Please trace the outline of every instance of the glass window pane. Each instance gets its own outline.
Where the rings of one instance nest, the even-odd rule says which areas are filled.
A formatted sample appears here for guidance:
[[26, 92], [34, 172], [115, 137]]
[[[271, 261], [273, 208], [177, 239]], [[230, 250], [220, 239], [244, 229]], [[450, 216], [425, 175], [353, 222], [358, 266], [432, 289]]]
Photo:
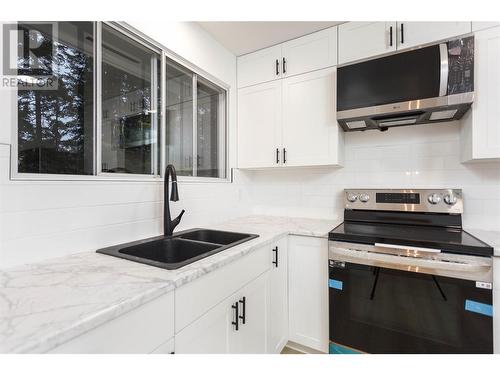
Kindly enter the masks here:
[[158, 174], [159, 157], [158, 138], [158, 117], [161, 56], [157, 53], [112, 28], [104, 24], [102, 28], [102, 171], [107, 173]]
[[[18, 23], [18, 75], [19, 79], [18, 94], [18, 173], [65, 174], [84, 175], [93, 174], [93, 48], [94, 38], [92, 22], [56, 22], [54, 23]], [[43, 77], [52, 80], [50, 84], [34, 89], [28, 84], [34, 77]]]
[[225, 178], [226, 165], [225, 154], [225, 145], [226, 141], [225, 136], [225, 90], [220, 88], [198, 76], [197, 85], [197, 176], [206, 177]]
[[178, 175], [193, 176], [193, 73], [173, 61], [168, 59], [166, 69], [166, 123], [167, 127], [166, 132], [166, 157], [167, 163], [175, 166]]

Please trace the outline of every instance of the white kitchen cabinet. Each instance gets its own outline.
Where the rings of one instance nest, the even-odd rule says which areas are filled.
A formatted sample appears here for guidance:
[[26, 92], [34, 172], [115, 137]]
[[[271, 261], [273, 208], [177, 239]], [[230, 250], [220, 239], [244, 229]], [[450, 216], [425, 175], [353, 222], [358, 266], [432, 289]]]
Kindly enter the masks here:
[[267, 247], [263, 247], [254, 251], [231, 263], [215, 271], [209, 273], [175, 290], [175, 329], [176, 333], [197, 319], [222, 301], [235, 293], [245, 285], [270, 269], [270, 256]]
[[[175, 352], [181, 354], [243, 353], [265, 353], [267, 345], [269, 284], [269, 274], [266, 272], [211, 309], [194, 322], [175, 335]], [[235, 322], [238, 321], [238, 329], [236, 329]], [[238, 315], [236, 315], [236, 306], [238, 306]], [[243, 302], [246, 307], [243, 309]]]
[[461, 121], [461, 158], [463, 162], [477, 160], [500, 159], [500, 62], [500, 27], [495, 27], [476, 32], [475, 37], [474, 86], [475, 95], [471, 110], [467, 112]]
[[283, 79], [283, 147], [284, 151], [283, 160], [285, 166], [313, 166], [341, 164], [343, 151], [343, 133], [336, 120], [336, 67], [334, 67]]
[[234, 313], [231, 306], [236, 302], [233, 297], [229, 297], [211, 309], [194, 322], [175, 335], [175, 352], [179, 354], [216, 354], [227, 353], [229, 349], [228, 343], [229, 333], [232, 328], [231, 322], [234, 321]]
[[237, 64], [237, 77], [238, 87], [244, 87], [256, 84], [274, 80], [281, 78], [281, 62], [282, 58], [281, 45], [277, 45], [238, 57]]
[[53, 349], [50, 353], [93, 354], [143, 354], [155, 352], [159, 350], [172, 350], [172, 339], [174, 335], [174, 293], [170, 292], [151, 301], [135, 309], [81, 335]]
[[327, 353], [329, 341], [328, 296], [328, 240], [324, 238], [318, 238], [299, 236], [289, 236], [288, 250], [289, 262], [289, 340], [302, 345]]
[[238, 100], [238, 168], [295, 167], [329, 165], [341, 165], [343, 157], [343, 133], [336, 120], [336, 68], [332, 67], [290, 77], [279, 81], [275, 81], [240, 89]]
[[295, 39], [289, 41], [282, 44], [282, 77], [286, 77], [304, 73], [337, 65], [337, 27], [333, 27], [323, 30]]
[[348, 22], [338, 26], [339, 41], [338, 50], [338, 63], [342, 64], [353, 61], [367, 58], [396, 50], [397, 41], [396, 34], [396, 22]]
[[471, 32], [471, 22], [398, 22], [398, 31], [397, 35], [398, 45], [398, 50], [409, 48], [461, 35], [466, 34]]
[[274, 354], [279, 354], [285, 346], [288, 340], [288, 255], [287, 246], [288, 238], [284, 237], [271, 247], [272, 257], [272, 267], [270, 271], [270, 290], [269, 313], [269, 335], [268, 352]]
[[249, 87], [238, 90], [238, 164], [240, 168], [256, 168], [279, 166], [282, 161], [280, 157], [282, 138], [282, 81], [280, 80]]
[[[249, 353], [256, 354], [262, 354], [267, 352], [267, 345], [268, 337], [270, 285], [269, 280], [269, 271], [250, 283], [234, 295], [234, 300], [238, 302], [239, 325], [238, 330], [231, 324], [228, 341], [229, 353], [240, 354], [245, 354]], [[231, 315], [231, 323], [234, 317]]]
[[500, 26], [500, 22], [474, 22], [473, 20], [472, 25], [472, 32], [474, 32], [482, 30], [489, 28]]

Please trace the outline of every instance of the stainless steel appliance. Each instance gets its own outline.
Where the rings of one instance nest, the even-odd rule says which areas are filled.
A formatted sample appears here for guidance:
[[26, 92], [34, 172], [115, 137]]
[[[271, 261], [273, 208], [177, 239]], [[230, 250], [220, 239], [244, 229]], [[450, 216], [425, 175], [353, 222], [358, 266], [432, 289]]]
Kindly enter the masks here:
[[329, 233], [329, 283], [330, 353], [363, 352], [374, 353], [493, 353], [492, 288], [492, 247], [476, 238], [462, 229], [463, 197], [460, 189], [433, 189], [429, 190], [409, 189], [347, 189], [345, 193], [344, 222]]
[[442, 43], [339, 67], [337, 71], [337, 120], [345, 131], [351, 131], [372, 129], [387, 130], [389, 127], [447, 121], [459, 119], [469, 109], [474, 97], [474, 37], [470, 36]]

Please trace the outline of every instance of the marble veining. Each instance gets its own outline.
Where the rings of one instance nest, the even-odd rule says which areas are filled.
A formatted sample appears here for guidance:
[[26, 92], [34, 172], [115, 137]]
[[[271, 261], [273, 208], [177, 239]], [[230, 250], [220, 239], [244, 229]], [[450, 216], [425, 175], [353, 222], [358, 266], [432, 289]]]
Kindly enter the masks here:
[[249, 216], [213, 226], [208, 228], [259, 234], [258, 238], [244, 243], [196, 262], [177, 270], [166, 270], [93, 252], [89, 252], [53, 259], [7, 270], [0, 270], [0, 353], [41, 353], [49, 351], [57, 346], [172, 290], [215, 270], [259, 248], [289, 234], [320, 237], [326, 238], [329, 231], [339, 224], [342, 220], [324, 220], [263, 216]]

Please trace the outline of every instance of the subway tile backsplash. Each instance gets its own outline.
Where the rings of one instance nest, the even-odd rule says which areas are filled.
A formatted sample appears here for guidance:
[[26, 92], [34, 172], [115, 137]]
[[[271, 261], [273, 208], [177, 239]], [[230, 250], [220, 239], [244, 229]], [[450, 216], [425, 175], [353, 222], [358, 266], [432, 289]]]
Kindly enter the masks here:
[[[376, 131], [345, 133], [345, 164], [343, 168], [333, 167], [292, 169], [284, 168], [254, 171], [235, 170], [235, 183], [181, 183], [179, 189], [180, 201], [172, 203], [172, 214], [176, 216], [182, 208], [187, 209], [178, 230], [203, 226], [248, 214], [261, 214], [325, 218], [342, 218], [343, 208], [343, 189], [357, 187], [364, 188], [463, 188], [465, 202], [464, 227], [500, 230], [500, 162], [460, 164], [459, 123], [444, 123], [391, 129], [383, 133]], [[162, 230], [162, 184], [157, 182], [55, 181], [9, 181], [9, 145], [0, 145], [0, 268], [83, 251], [92, 251], [98, 248], [160, 234]]]
[[459, 122], [451, 122], [410, 127], [394, 128], [384, 132], [372, 131], [345, 133], [345, 168], [293, 169], [283, 168], [279, 170], [253, 171], [248, 172], [250, 204], [254, 213], [319, 217], [341, 217], [343, 209], [343, 188], [463, 188], [465, 203], [463, 219], [465, 228], [481, 228], [491, 230], [500, 230], [500, 162], [486, 162], [466, 164], [460, 163]]

